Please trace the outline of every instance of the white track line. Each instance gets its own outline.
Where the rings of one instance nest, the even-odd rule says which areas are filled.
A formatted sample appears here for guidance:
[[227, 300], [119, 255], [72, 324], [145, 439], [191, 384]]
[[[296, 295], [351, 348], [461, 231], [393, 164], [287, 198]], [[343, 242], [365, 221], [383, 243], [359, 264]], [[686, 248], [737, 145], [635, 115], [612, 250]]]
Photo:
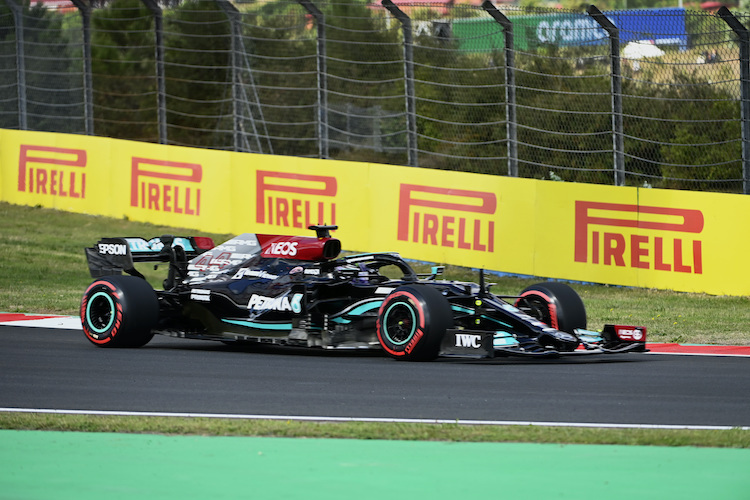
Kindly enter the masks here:
[[365, 417], [304, 416], [264, 415], [202, 413], [117, 411], [94, 410], [39, 409], [21, 408], [0, 408], [0, 412], [19, 413], [63, 414], [72, 415], [156, 417], [229, 419], [252, 420], [284, 420], [318, 422], [351, 422], [384, 423], [443, 424], [500, 426], [529, 426], [552, 427], [591, 428], [637, 429], [680, 430], [729, 430], [736, 429], [750, 431], [750, 426], [735, 427], [731, 426], [686, 425], [644, 424], [582, 423], [562, 422], [510, 421], [446, 419], [375, 418]]
[[71, 330], [82, 330], [81, 321], [79, 317], [57, 316], [44, 318], [28, 320], [0, 321], [0, 325], [13, 326], [35, 327], [42, 328], [62, 329]]

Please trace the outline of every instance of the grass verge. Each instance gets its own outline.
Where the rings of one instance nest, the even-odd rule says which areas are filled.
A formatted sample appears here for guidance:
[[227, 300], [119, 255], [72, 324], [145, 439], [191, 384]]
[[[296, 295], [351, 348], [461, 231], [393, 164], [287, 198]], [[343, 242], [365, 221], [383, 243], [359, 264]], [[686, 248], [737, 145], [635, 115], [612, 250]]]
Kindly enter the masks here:
[[46, 430], [88, 432], [150, 433], [171, 435], [251, 436], [264, 437], [363, 439], [475, 442], [510, 442], [663, 446], [691, 446], [733, 448], [750, 448], [750, 432], [739, 429], [717, 430], [610, 429], [590, 428], [527, 426], [510, 425], [506, 426], [451, 424], [338, 422], [303, 422], [291, 420], [261, 420], [161, 417], [64, 415], [58, 414], [0, 413], [0, 428], [22, 430]]

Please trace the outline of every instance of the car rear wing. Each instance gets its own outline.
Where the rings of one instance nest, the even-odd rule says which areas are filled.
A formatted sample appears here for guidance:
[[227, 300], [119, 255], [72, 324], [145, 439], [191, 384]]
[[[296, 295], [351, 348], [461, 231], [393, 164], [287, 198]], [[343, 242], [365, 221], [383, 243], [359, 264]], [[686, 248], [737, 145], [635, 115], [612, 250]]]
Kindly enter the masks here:
[[141, 237], [125, 237], [103, 238], [93, 247], [85, 248], [88, 265], [92, 278], [125, 273], [143, 278], [142, 274], [134, 268], [136, 262], [170, 262], [170, 276], [174, 268], [177, 273], [186, 267], [187, 261], [213, 248], [214, 244], [212, 238], [200, 237], [176, 237], [169, 234], [147, 240]]

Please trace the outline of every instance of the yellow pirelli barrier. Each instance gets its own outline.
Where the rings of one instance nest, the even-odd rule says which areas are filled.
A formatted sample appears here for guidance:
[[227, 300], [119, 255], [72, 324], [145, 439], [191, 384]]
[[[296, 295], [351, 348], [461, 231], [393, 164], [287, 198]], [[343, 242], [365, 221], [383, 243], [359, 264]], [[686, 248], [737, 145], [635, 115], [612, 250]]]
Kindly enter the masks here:
[[384, 165], [214, 151], [74, 135], [0, 130], [0, 199], [9, 202], [226, 233], [308, 234], [307, 225], [323, 223], [340, 225], [337, 235], [346, 249], [358, 251], [396, 251], [408, 258], [520, 274], [610, 284], [734, 295], [750, 295], [750, 281], [743, 254], [749, 243], [746, 228], [750, 227], [750, 196], [565, 183]]

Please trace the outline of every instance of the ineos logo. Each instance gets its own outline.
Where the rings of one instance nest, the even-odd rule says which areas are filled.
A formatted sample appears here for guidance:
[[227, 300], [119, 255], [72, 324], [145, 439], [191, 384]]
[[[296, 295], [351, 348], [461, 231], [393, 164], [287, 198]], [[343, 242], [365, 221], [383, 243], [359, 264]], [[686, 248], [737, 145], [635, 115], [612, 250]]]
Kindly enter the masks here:
[[297, 254], [297, 248], [298, 242], [280, 242], [276, 243], [271, 243], [269, 253], [277, 255], [294, 256]]

